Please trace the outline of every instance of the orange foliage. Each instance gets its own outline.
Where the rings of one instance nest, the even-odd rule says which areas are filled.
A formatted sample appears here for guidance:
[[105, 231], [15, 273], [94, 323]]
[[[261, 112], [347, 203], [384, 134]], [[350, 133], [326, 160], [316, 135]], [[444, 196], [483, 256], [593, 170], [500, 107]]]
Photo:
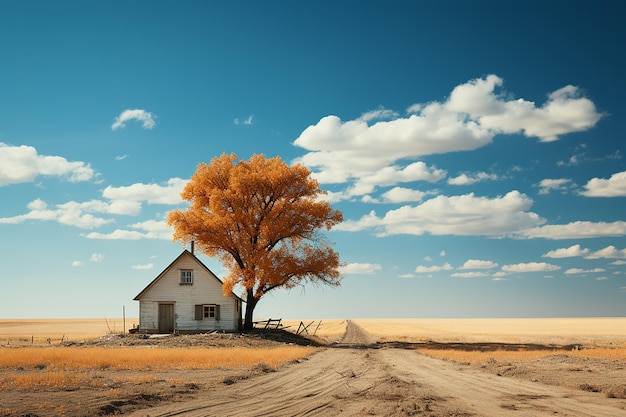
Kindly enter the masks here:
[[181, 194], [182, 198], [191, 202], [191, 206], [183, 211], [177, 209], [168, 214], [168, 225], [175, 227], [174, 239], [186, 244], [194, 240], [199, 249], [209, 256], [218, 257], [229, 271], [224, 281], [223, 292], [228, 295], [238, 283], [245, 288], [247, 305], [245, 328], [251, 328], [252, 311], [261, 297], [269, 291], [278, 287], [290, 288], [307, 281], [339, 285], [339, 256], [330, 246], [319, 240], [318, 229], [329, 228], [343, 220], [341, 212], [333, 209], [328, 202], [318, 199], [325, 192], [319, 189], [319, 183], [311, 177], [308, 169], [301, 165], [288, 166], [278, 157], [267, 159], [262, 155], [252, 156], [249, 161], [237, 161], [237, 155], [223, 155], [212, 160], [210, 165], [201, 163]]

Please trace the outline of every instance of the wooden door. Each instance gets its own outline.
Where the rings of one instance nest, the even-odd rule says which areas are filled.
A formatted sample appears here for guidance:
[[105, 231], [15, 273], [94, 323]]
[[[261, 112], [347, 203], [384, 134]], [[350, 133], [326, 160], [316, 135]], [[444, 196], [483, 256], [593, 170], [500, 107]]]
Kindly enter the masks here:
[[173, 333], [175, 325], [174, 324], [174, 304], [159, 304], [158, 309], [158, 332], [163, 334], [168, 333]]

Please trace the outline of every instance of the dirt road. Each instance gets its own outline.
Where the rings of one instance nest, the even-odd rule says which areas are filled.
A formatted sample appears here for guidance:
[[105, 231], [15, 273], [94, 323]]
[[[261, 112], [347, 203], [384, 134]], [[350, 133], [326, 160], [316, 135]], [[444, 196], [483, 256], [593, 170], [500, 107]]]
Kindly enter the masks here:
[[608, 399], [601, 394], [497, 376], [451, 363], [429, 358], [413, 350], [389, 347], [374, 348], [372, 337], [353, 323], [348, 322], [346, 334], [340, 343], [286, 367], [281, 370], [200, 393], [197, 399], [140, 410], [130, 415], [137, 417], [196, 416], [376, 416], [543, 416], [626, 416], [625, 401]]

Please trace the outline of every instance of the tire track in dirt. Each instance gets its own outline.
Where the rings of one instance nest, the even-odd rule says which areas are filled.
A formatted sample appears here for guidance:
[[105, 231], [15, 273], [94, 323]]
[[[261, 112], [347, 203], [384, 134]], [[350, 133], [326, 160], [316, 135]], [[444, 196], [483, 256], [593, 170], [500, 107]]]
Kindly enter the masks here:
[[348, 321], [345, 335], [334, 348], [327, 348], [305, 359], [297, 361], [277, 371], [229, 385], [225, 385], [200, 393], [201, 397], [182, 403], [175, 403], [138, 411], [130, 415], [135, 417], [266, 416], [359, 416], [363, 415], [386, 416], [408, 416], [415, 415], [435, 417], [490, 416], [608, 416], [626, 416], [622, 401], [613, 406], [602, 395], [488, 374], [425, 356], [413, 350], [373, 345], [375, 338], [365, 332], [357, 325]]

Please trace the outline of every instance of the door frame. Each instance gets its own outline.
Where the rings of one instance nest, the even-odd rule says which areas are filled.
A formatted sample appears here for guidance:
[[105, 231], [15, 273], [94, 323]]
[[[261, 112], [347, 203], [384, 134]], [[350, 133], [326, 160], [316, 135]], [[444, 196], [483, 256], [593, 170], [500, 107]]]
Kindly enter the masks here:
[[[158, 321], [157, 325], [159, 333], [174, 333], [175, 327], [175, 302], [158, 302]], [[166, 308], [171, 309], [171, 314], [167, 314], [165, 311]], [[163, 313], [161, 312], [163, 307]]]

